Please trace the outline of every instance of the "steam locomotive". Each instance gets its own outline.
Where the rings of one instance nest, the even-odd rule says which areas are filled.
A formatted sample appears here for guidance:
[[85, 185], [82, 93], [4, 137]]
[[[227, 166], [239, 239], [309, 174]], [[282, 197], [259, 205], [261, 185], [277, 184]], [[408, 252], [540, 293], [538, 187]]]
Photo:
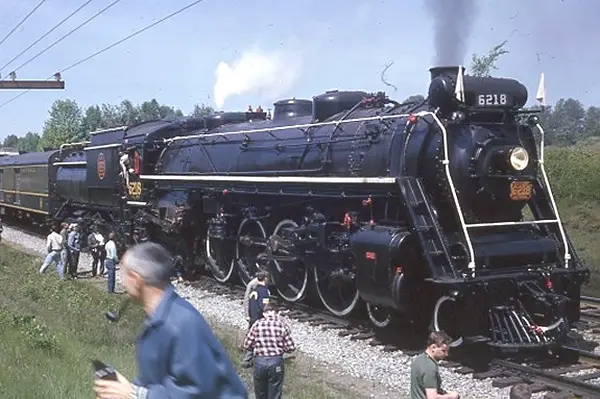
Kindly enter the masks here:
[[[581, 263], [559, 216], [543, 163], [543, 130], [535, 113], [523, 109], [528, 97], [527, 89], [514, 79], [467, 76], [457, 67], [432, 67], [428, 96], [423, 102], [399, 103], [382, 94], [357, 91], [330, 91], [307, 100], [293, 99], [276, 102], [272, 119], [263, 112], [220, 112], [203, 117], [156, 121], [94, 132], [89, 142], [68, 144], [55, 151], [0, 158], [0, 208], [38, 221], [78, 218], [86, 224], [104, 223], [128, 244], [148, 239], [163, 243], [188, 267], [204, 266], [221, 284], [239, 280], [246, 285], [259, 269], [267, 269], [278, 294], [291, 303], [317, 297], [326, 309], [337, 316], [348, 316], [364, 305], [373, 324], [383, 329], [399, 319], [429, 323], [434, 330], [446, 330], [459, 343], [482, 343], [502, 349], [545, 348], [563, 341], [572, 323], [578, 320], [581, 285], [589, 279], [589, 270]], [[31, 163], [43, 164], [42, 172], [18, 184], [13, 170], [31, 171]], [[39, 204], [20, 189], [36, 181], [41, 186]], [[540, 136], [540, 149], [536, 147], [535, 128]]]

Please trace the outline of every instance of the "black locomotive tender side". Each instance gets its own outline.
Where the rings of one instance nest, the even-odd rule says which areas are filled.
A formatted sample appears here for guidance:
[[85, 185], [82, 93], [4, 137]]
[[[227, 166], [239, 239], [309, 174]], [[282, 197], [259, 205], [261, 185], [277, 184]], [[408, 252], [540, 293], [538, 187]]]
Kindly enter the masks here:
[[[391, 326], [396, 319], [411, 319], [447, 331], [460, 342], [482, 342], [505, 349], [546, 348], [563, 341], [571, 323], [579, 319], [580, 286], [589, 278], [589, 270], [581, 264], [559, 217], [533, 133], [535, 127], [543, 134], [536, 115], [522, 110], [529, 93], [517, 80], [464, 76], [464, 98], [455, 94], [459, 67], [432, 68], [428, 99], [419, 104], [400, 104], [379, 93], [329, 91], [310, 100], [293, 99], [276, 102], [272, 120], [262, 112], [224, 112], [203, 117], [150, 122], [93, 133], [90, 143], [66, 147], [54, 155], [55, 183], [49, 169], [49, 194], [57, 205], [48, 211], [53, 220], [79, 216], [88, 224], [103, 223], [117, 230], [127, 244], [149, 238], [166, 244], [188, 268], [202, 262], [220, 283], [239, 279], [246, 284], [260, 267], [269, 269], [278, 294], [290, 302], [307, 299], [312, 291], [328, 310], [339, 316], [349, 315], [365, 303], [372, 322], [379, 327]], [[130, 155], [129, 186], [119, 175], [119, 159], [124, 152]], [[523, 210], [527, 205], [535, 220], [523, 220]]]

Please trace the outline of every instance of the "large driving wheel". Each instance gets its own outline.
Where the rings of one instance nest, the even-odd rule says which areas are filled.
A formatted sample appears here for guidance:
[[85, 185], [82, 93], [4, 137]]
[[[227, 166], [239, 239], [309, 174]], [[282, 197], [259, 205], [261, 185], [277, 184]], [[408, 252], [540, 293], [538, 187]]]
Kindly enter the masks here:
[[434, 308], [432, 322], [434, 331], [444, 331], [451, 336], [455, 340], [448, 346], [453, 347], [458, 347], [463, 343], [463, 339], [458, 332], [457, 328], [460, 324], [457, 319], [460, 310], [456, 304], [456, 300], [454, 297], [445, 295], [439, 298]]
[[209, 235], [209, 229], [207, 229], [205, 244], [206, 255], [210, 270], [216, 280], [222, 283], [228, 282], [232, 277], [235, 264], [234, 259], [227, 255], [229, 252], [224, 241], [216, 239], [211, 239]]
[[[256, 257], [265, 251], [266, 233], [264, 227], [259, 220], [244, 219], [239, 226], [236, 243], [236, 256], [238, 267], [238, 274], [245, 286], [252, 280], [257, 272], [261, 268]], [[257, 242], [263, 242], [259, 245]]]
[[[273, 260], [272, 265], [270, 269], [272, 282], [276, 285], [277, 291], [285, 300], [292, 302], [296, 302], [304, 298], [308, 281], [308, 271], [304, 263], [299, 260], [290, 261], [280, 260]], [[289, 219], [285, 219], [278, 223], [274, 230], [273, 235], [279, 235], [282, 230], [287, 227], [298, 227], [297, 223]], [[273, 251], [273, 255], [280, 255], [284, 256], [289, 255], [284, 251]]]
[[337, 316], [345, 316], [351, 313], [355, 309], [359, 299], [359, 294], [355, 279], [355, 277], [343, 269], [335, 269], [331, 271], [325, 271], [314, 268], [314, 276], [318, 295], [325, 307], [331, 312]]
[[379, 328], [383, 328], [387, 327], [390, 323], [392, 318], [390, 310], [386, 307], [381, 305], [372, 304], [367, 302], [366, 306], [368, 315], [371, 321], [375, 326]]

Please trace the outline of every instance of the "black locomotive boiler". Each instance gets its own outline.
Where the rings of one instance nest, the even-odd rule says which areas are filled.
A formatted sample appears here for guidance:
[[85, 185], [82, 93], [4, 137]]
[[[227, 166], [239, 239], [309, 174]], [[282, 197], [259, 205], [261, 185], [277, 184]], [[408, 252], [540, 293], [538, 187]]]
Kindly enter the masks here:
[[[159, 219], [163, 225], [156, 233], [188, 261], [205, 252], [208, 269], [220, 283], [239, 278], [246, 284], [259, 268], [268, 268], [279, 295], [291, 302], [305, 300], [311, 284], [323, 305], [335, 315], [346, 316], [364, 302], [373, 323], [385, 328], [395, 316], [428, 322], [436, 329], [445, 329], [461, 342], [482, 342], [502, 348], [547, 347], [563, 339], [571, 323], [579, 319], [580, 286], [589, 278], [588, 269], [580, 262], [561, 221], [544, 168], [543, 149], [536, 148], [535, 128], [544, 137], [536, 115], [523, 109], [529, 93], [517, 80], [463, 75], [464, 88], [456, 90], [459, 67], [432, 68], [428, 98], [420, 104], [400, 104], [379, 93], [331, 91], [308, 100], [293, 100], [276, 102], [272, 121], [257, 115], [250, 121], [245, 113], [219, 113], [202, 119], [198, 130], [166, 138], [153, 170], [139, 175], [149, 193], [148, 206], [138, 214], [138, 227], [152, 228]], [[164, 222], [171, 226], [165, 234]]]

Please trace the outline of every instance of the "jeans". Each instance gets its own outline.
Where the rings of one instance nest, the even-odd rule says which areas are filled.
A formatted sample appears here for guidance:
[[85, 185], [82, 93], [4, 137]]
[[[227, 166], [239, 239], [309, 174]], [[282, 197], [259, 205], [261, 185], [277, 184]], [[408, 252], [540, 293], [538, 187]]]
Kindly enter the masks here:
[[115, 282], [116, 266], [115, 261], [112, 259], [106, 259], [105, 264], [106, 269], [108, 274], [108, 293], [114, 293], [115, 286]]
[[71, 277], [75, 278], [76, 276], [77, 278], [78, 269], [78, 265], [79, 261], [80, 253], [79, 251], [71, 250], [69, 252], [69, 264], [68, 271]]
[[102, 248], [92, 248], [91, 253], [93, 258], [92, 265], [92, 276], [96, 276], [98, 274], [102, 275], [104, 273], [105, 263], [106, 251]]
[[39, 271], [41, 275], [44, 274], [46, 270], [52, 262], [56, 262], [57, 266], [57, 272], [61, 281], [64, 277], [64, 265], [61, 258], [61, 251], [51, 251], [46, 257], [44, 262]]
[[68, 249], [64, 248], [60, 251], [60, 258], [63, 265], [63, 271], [65, 267], [68, 267], [69, 258], [68, 253]]
[[[250, 367], [252, 363], [253, 359], [253, 348], [249, 348], [251, 349], [246, 349], [242, 363], [243, 366]], [[247, 335], [250, 330], [252, 326], [252, 324], [249, 320], [249, 327], [248, 325]]]
[[255, 395], [257, 399], [280, 399], [282, 395], [284, 376], [284, 362], [282, 356], [267, 357], [263, 356], [258, 356], [254, 358], [254, 383]]

